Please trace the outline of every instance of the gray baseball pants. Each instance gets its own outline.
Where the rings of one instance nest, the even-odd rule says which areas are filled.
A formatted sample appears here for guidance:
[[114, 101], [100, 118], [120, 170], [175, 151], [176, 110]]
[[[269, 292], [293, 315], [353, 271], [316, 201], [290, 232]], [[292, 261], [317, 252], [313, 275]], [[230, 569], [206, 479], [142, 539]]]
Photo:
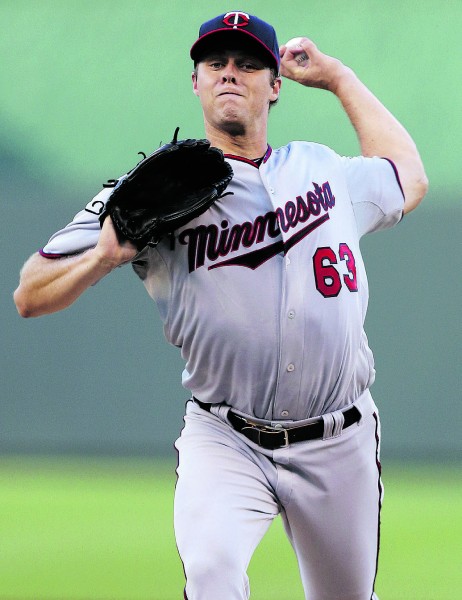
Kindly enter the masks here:
[[380, 512], [383, 491], [380, 475], [380, 423], [377, 409], [368, 390], [354, 403], [362, 415], [359, 422], [330, 437], [292, 444], [277, 450], [264, 450], [231, 428], [223, 415], [218, 416], [205, 411], [192, 401], [187, 404], [184, 429], [175, 444], [179, 454], [178, 477], [175, 495], [174, 519], [176, 539], [186, 578], [185, 597], [189, 600], [247, 600], [250, 596], [250, 586], [246, 571], [252, 555], [274, 518], [280, 513], [288, 537], [296, 553], [306, 598], [310, 600], [379, 600], [373, 591], [378, 559]]

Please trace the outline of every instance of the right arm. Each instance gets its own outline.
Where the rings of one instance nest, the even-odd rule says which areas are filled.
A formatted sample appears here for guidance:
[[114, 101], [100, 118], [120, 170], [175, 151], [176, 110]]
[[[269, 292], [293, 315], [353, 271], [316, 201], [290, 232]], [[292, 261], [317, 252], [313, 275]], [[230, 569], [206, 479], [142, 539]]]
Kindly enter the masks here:
[[[362, 155], [366, 157], [376, 156], [391, 159], [397, 168], [404, 195], [404, 214], [416, 208], [427, 192], [428, 182], [420, 156], [413, 139], [401, 124], [359, 79], [353, 71], [338, 60], [321, 52], [313, 42], [307, 38], [301, 38], [298, 50], [285, 46], [281, 46], [281, 74], [308, 87], [325, 89], [335, 94], [340, 101], [348, 117], [356, 132]], [[300, 66], [295, 58], [302, 50], [307, 54], [308, 60], [305, 66]]]
[[34, 317], [52, 313], [66, 308], [72, 304], [83, 292], [117, 267], [132, 260], [137, 253], [136, 248], [128, 242], [119, 242], [112, 222], [109, 217], [105, 219], [97, 245], [86, 252], [68, 257], [56, 259], [48, 259], [37, 253], [31, 256], [22, 269], [18, 288], [14, 291], [14, 300], [19, 314], [23, 317]]

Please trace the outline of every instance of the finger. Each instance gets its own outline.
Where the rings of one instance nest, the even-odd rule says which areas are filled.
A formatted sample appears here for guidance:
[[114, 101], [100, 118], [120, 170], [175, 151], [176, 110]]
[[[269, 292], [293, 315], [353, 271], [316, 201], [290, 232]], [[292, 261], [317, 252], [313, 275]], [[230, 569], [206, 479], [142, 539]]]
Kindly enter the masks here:
[[284, 62], [295, 61], [298, 66], [306, 66], [309, 59], [308, 48], [310, 48], [310, 44], [308, 38], [300, 37], [293, 38], [280, 47], [280, 53], [281, 58]]
[[303, 49], [287, 49], [285, 53], [281, 59], [281, 66], [286, 68], [292, 69], [300, 67], [306, 67], [309, 62], [309, 58]]

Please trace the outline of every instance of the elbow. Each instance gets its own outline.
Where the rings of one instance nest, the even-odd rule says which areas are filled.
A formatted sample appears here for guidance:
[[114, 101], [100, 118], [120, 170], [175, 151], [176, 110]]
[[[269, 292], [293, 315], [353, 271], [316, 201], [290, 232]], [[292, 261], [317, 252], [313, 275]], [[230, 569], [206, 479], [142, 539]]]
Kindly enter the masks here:
[[429, 181], [426, 174], [424, 169], [422, 165], [421, 175], [417, 178], [416, 187], [416, 192], [420, 199], [419, 201], [423, 199], [427, 193], [428, 191], [429, 185]]
[[408, 213], [416, 208], [421, 202], [426, 195], [428, 191], [429, 187], [429, 181], [424, 171], [422, 169], [422, 173], [417, 177], [415, 179], [412, 185], [408, 185], [406, 190], [404, 190], [405, 194], [405, 198], [404, 213]]
[[15, 291], [13, 295], [13, 299], [18, 313], [21, 317], [26, 318], [37, 316], [37, 315], [32, 304], [28, 299], [27, 295], [22, 290], [20, 285]]

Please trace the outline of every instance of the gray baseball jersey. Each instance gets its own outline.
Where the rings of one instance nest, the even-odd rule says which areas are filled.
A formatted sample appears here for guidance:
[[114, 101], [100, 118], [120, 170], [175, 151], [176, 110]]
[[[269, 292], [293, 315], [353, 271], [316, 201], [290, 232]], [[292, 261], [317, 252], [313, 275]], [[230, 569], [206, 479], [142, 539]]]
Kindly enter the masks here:
[[[132, 263], [159, 309], [167, 341], [180, 348], [186, 362], [182, 384], [203, 402], [225, 402], [241, 414], [272, 421], [300, 421], [342, 408], [354, 402], [374, 381], [374, 362], [363, 327], [368, 301], [368, 284], [359, 245], [361, 235], [395, 225], [401, 219], [404, 200], [396, 169], [390, 161], [380, 158], [342, 157], [323, 145], [297, 141], [276, 150], [269, 148], [260, 167], [255, 161], [227, 155], [235, 174], [224, 196], [205, 213], [153, 247], [145, 248]], [[98, 216], [111, 190], [103, 189], [67, 227], [55, 234], [41, 252], [43, 256], [52, 257], [80, 252], [97, 244], [100, 229]]]

